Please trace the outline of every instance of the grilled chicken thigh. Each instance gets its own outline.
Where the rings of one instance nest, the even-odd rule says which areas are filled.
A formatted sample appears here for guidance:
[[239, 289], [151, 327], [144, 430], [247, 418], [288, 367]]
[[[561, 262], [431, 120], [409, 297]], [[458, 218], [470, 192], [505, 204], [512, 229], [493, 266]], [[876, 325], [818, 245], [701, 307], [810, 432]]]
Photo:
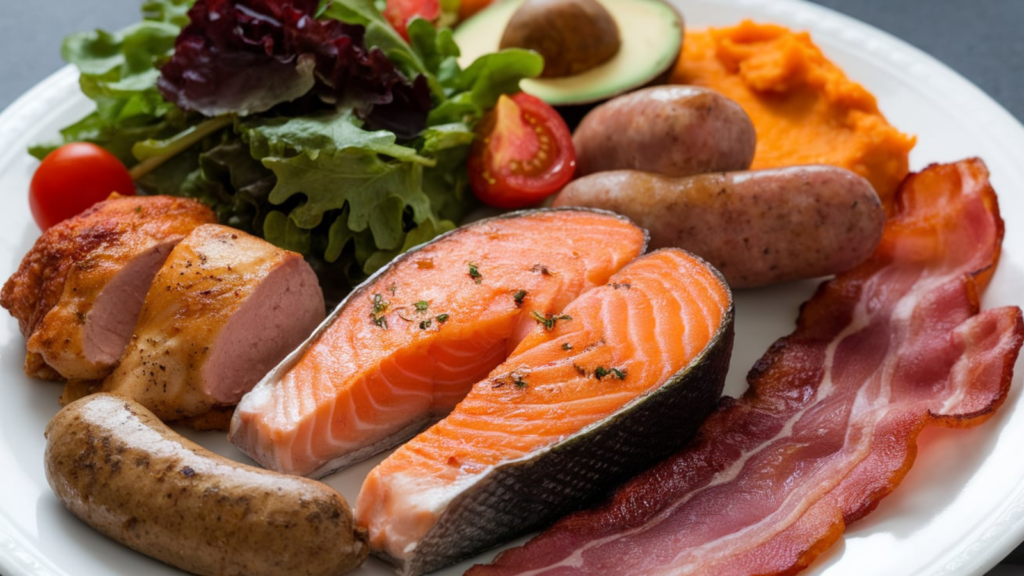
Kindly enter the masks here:
[[173, 247], [199, 225], [215, 221], [214, 212], [196, 201], [162, 196], [124, 197], [115, 194], [80, 214], [45, 230], [0, 293], [0, 304], [18, 319], [21, 332], [28, 339], [25, 371], [31, 376], [49, 379], [100, 379], [108, 374], [125, 349], [151, 281]]
[[[281, 249], [243, 232], [220, 225], [203, 225], [194, 231], [173, 250], [151, 285], [130, 344], [117, 369], [103, 382], [102, 389], [135, 398], [165, 421], [183, 420], [192, 425], [197, 417], [227, 413], [222, 408], [233, 405], [289, 352], [299, 345], [325, 317], [324, 299], [314, 272], [299, 254]], [[209, 421], [200, 427], [212, 427]], [[226, 417], [219, 424], [226, 427]]]

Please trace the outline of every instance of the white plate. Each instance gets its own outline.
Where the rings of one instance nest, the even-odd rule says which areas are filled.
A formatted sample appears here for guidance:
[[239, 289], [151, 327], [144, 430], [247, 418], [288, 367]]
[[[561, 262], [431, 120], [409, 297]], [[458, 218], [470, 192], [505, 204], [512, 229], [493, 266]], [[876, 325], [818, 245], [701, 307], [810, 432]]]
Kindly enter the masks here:
[[[874, 513], [850, 528], [845, 537], [805, 573], [835, 576], [982, 575], [1024, 539], [1024, 460], [1019, 449], [1024, 435], [1024, 402], [1020, 393], [1024, 361], [1017, 363], [1009, 398], [997, 415], [984, 425], [970, 430], [927, 429], [921, 436], [919, 459], [896, 493], [883, 501]], [[989, 165], [1007, 225], [1002, 262], [982, 302], [985, 307], [1024, 303], [1024, 161], [1024, 129], [1012, 116], [966, 80], [923, 53], [882, 32], [818, 6], [792, 0], [677, 0], [689, 26], [730, 25], [746, 17], [809, 30], [828, 56], [876, 95], [883, 111], [895, 126], [920, 138], [911, 156], [912, 168], [979, 155]], [[25, 345], [14, 320], [3, 314], [0, 323], [0, 445], [0, 571], [5, 575], [177, 574], [174, 570], [119, 545], [91, 530], [65, 511], [47, 486], [42, 466], [44, 425], [57, 410], [60, 385], [28, 379], [21, 371]], [[54, 138], [59, 128], [84, 115], [91, 105], [77, 90], [75, 71], [66, 67], [31, 90], [0, 115], [0, 187], [7, 199], [0, 214], [0, 280], [11, 274], [38, 234], [24, 197], [36, 162], [23, 151], [29, 144]], [[811, 295], [815, 283], [807, 282], [737, 294], [736, 345], [726, 389], [732, 395], [744, 390], [746, 371], [774, 339], [791, 331], [799, 304]], [[327, 479], [352, 502], [363, 477], [380, 457]], [[220, 434], [189, 435], [224, 455], [245, 460]], [[372, 559], [352, 574], [363, 576], [390, 574], [384, 565]], [[441, 573], [458, 575], [474, 562], [465, 562]], [[490, 560], [493, 551], [476, 558], [477, 563]]]

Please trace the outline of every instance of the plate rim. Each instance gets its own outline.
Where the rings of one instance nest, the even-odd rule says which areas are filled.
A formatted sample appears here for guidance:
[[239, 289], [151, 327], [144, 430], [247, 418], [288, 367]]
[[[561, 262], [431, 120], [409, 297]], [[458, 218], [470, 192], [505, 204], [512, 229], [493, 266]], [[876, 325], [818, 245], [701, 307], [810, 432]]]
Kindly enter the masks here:
[[[860, 43], [866, 53], [904, 71], [905, 75], [929, 85], [940, 84], [944, 87], [955, 87], [944, 108], [966, 103], [982, 108], [977, 114], [987, 120], [982, 127], [988, 139], [994, 141], [1015, 140], [1024, 145], [1024, 125], [992, 97], [967, 78], [929, 54], [892, 34], [834, 9], [802, 0], [698, 0], [703, 3], [730, 6], [741, 12], [745, 9], [778, 15], [787, 21], [798, 23], [794, 27], [814, 28], [816, 43], [821, 46], [837, 41], [845, 45]], [[1015, 487], [1010, 498], [1004, 502], [1000, 512], [979, 522], [971, 532], [976, 538], [963, 540], [958, 548], [947, 552], [942, 558], [950, 558], [936, 575], [957, 574], [981, 576], [995, 566], [1024, 541], [1024, 478]], [[9, 144], [39, 113], [33, 110], [56, 87], [77, 83], [77, 70], [70, 63], [52, 73], [18, 97], [0, 113], [0, 166], [12, 156], [25, 151]], [[0, 511], [0, 572], [9, 576], [32, 576], [62, 574], [26, 540], [4, 511]], [[679, 5], [685, 16], [685, 5], [689, 0], [666, 0]], [[822, 37], [820, 30], [833, 32], [828, 38]]]

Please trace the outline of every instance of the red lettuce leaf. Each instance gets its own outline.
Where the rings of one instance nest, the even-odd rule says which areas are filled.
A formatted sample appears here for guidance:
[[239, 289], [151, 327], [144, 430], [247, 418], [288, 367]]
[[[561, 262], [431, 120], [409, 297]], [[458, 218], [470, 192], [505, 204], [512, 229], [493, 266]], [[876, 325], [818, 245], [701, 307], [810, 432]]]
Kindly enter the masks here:
[[189, 12], [190, 22], [177, 38], [173, 57], [162, 67], [158, 87], [165, 98], [181, 108], [212, 116], [230, 113], [244, 115], [263, 112], [279, 104], [299, 99], [312, 91], [324, 102], [351, 105], [371, 128], [388, 128], [403, 138], [412, 138], [424, 128], [431, 98], [423, 80], [411, 82], [403, 76], [379, 49], [366, 49], [363, 26], [315, 18], [318, 0], [198, 0]]
[[407, 84], [396, 85], [391, 88], [389, 101], [378, 101], [369, 113], [363, 114], [357, 109], [357, 113], [366, 123], [366, 128], [374, 130], [388, 130], [396, 134], [399, 139], [410, 139], [416, 136], [425, 128], [428, 113], [431, 107], [431, 99], [429, 86], [425, 76], [419, 75], [411, 86]]

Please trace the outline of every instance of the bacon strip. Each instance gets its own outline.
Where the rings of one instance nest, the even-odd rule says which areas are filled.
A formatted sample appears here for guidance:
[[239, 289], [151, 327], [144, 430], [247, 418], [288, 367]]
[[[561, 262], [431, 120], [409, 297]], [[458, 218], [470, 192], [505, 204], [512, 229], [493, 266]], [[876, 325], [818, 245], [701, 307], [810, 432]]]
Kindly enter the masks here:
[[603, 574], [795, 574], [840, 538], [846, 526], [867, 514], [900, 483], [914, 461], [918, 433], [929, 423], [950, 427], [971, 427], [989, 418], [1005, 398], [1024, 335], [1020, 308], [1008, 307], [979, 312], [979, 291], [988, 283], [998, 259], [1004, 228], [984, 163], [973, 159], [946, 165], [935, 165], [907, 178], [897, 196], [898, 209], [874, 255], [856, 269], [822, 285], [802, 309], [795, 332], [777, 341], [747, 375], [751, 388], [739, 399], [725, 398], [690, 446], [623, 487], [603, 507], [569, 516], [522, 547], [504, 552], [493, 565], [473, 567], [469, 575]]

